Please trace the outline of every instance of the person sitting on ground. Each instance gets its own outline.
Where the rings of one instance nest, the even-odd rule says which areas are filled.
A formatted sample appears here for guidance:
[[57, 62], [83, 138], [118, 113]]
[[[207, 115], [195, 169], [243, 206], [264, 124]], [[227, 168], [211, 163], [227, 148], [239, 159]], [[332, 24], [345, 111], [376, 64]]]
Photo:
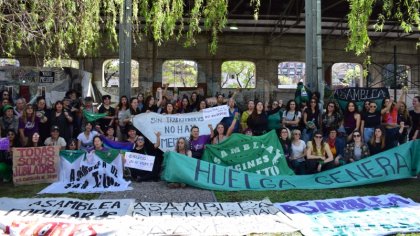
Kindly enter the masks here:
[[28, 142], [26, 146], [27, 147], [37, 147], [42, 146], [42, 143], [40, 141], [40, 134], [38, 132], [34, 132], [28, 141]]
[[334, 168], [334, 158], [328, 144], [323, 141], [323, 137], [321, 131], [316, 131], [311, 141], [308, 142], [307, 155], [306, 154], [307, 162], [307, 174], [311, 174]]
[[[178, 138], [175, 149], [175, 152], [182, 154], [189, 157], [193, 157], [192, 156], [191, 150], [188, 149], [189, 145], [187, 139], [183, 137], [179, 137], [181, 138]], [[169, 188], [185, 188], [186, 186], [186, 184], [185, 183], [181, 183], [171, 182], [172, 183], [168, 183], [167, 186]]]
[[346, 163], [344, 157], [345, 141], [343, 138], [337, 137], [338, 133], [339, 132], [335, 129], [331, 129], [327, 138], [325, 141], [328, 144], [332, 154], [333, 154], [335, 167], [336, 166], [344, 165]]
[[127, 132], [127, 139], [126, 141], [133, 143], [135, 143], [137, 140], [138, 135], [137, 134], [137, 130], [134, 126], [130, 125], [129, 127], [128, 125]]
[[46, 116], [41, 118], [35, 115], [34, 108], [31, 104], [28, 104], [25, 109], [25, 110], [22, 115], [23, 116], [19, 118], [19, 123], [18, 127], [20, 138], [21, 143], [23, 146], [27, 146], [26, 145], [34, 133], [37, 132], [39, 135], [39, 124], [41, 123], [45, 123], [47, 120]]
[[85, 125], [85, 130], [77, 136], [78, 144], [78, 149], [84, 150], [88, 150], [92, 148], [93, 146], [93, 138], [99, 134], [95, 131], [91, 129], [93, 129], [93, 124], [89, 122], [88, 121]]
[[60, 150], [65, 150], [67, 144], [64, 138], [60, 137], [60, 131], [58, 126], [52, 126], [50, 130], [51, 130], [50, 134], [52, 135], [46, 139], [44, 143], [45, 146], [60, 146]]
[[214, 135], [211, 142], [213, 144], [218, 144], [228, 138], [233, 132], [239, 119], [239, 114], [240, 113], [236, 112], [234, 119], [229, 127], [225, 133], [225, 126], [223, 123], [219, 123], [216, 127], [216, 131], [214, 131]]
[[369, 156], [370, 155], [368, 146], [363, 142], [362, 141], [361, 137], [361, 133], [357, 130], [353, 132], [353, 142], [349, 144], [347, 144], [345, 151], [345, 159], [347, 163], [351, 163], [360, 160]]
[[291, 153], [291, 148], [290, 131], [286, 128], [284, 127], [279, 130], [279, 140], [281, 144], [283, 151], [285, 157], [290, 168], [292, 168], [290, 159]]
[[296, 129], [292, 131], [292, 136], [290, 156], [289, 160], [291, 168], [297, 175], [301, 175], [305, 174], [305, 162], [306, 150], [306, 146], [305, 142], [301, 139], [301, 131], [297, 129]]
[[105, 130], [104, 137], [108, 139], [109, 140], [114, 141], [118, 141], [118, 139], [115, 135], [115, 131], [113, 126], [107, 126], [109, 127], [105, 127]]
[[[375, 127], [374, 134], [370, 140], [368, 144], [370, 155], [374, 155], [386, 150], [386, 139], [384, 130], [379, 126], [377, 127]], [[395, 137], [389, 137], [392, 138], [397, 138]]]
[[75, 139], [71, 139], [66, 148], [66, 150], [73, 150], [71, 151], [77, 150], [77, 140]]
[[96, 151], [100, 151], [104, 152], [108, 151], [108, 148], [104, 147], [103, 143], [100, 136], [98, 135], [96, 135], [93, 139], [93, 148], [90, 148], [92, 149], [88, 151], [91, 153], [92, 153]]
[[[155, 160], [155, 164], [159, 162], [156, 159], [158, 157], [157, 154], [158, 149], [160, 145], [160, 132], [156, 132], [158, 133], [155, 133], [157, 142], [152, 146], [146, 144], [146, 140], [142, 135], [138, 136], [136, 140], [134, 149], [130, 152], [132, 152], [145, 155], [155, 156]], [[132, 179], [137, 181], [138, 182], [146, 181], [150, 180], [157, 181], [159, 178], [160, 167], [154, 166], [152, 172], [148, 171], [141, 170], [133, 168], [129, 168], [130, 170], [131, 175]]]

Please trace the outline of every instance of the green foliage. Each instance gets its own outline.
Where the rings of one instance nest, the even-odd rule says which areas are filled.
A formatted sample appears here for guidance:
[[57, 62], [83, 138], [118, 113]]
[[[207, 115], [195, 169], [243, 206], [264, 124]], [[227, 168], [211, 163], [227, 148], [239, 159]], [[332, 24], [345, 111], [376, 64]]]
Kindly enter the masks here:
[[221, 88], [255, 88], [256, 81], [255, 76], [256, 69], [254, 63], [246, 61], [227, 61], [222, 64], [222, 69]]
[[169, 84], [170, 87], [197, 87], [197, 78], [198, 76], [197, 63], [193, 61], [179, 60], [169, 60], [164, 62], [162, 69], [162, 80], [163, 84]]

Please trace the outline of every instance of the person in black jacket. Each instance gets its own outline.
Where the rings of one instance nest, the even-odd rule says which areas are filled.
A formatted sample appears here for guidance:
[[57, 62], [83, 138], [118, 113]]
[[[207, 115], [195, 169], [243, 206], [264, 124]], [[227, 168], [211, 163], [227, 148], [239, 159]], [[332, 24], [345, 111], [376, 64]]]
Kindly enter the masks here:
[[253, 135], [256, 136], [261, 135], [266, 133], [268, 126], [268, 118], [266, 113], [264, 110], [264, 106], [263, 102], [259, 101], [256, 105], [253, 112], [248, 118], [247, 123], [248, 127], [252, 130]]

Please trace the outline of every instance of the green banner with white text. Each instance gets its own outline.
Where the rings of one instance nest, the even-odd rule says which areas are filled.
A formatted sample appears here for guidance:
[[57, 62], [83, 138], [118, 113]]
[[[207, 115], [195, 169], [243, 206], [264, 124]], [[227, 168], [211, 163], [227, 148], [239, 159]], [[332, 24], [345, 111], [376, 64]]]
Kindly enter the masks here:
[[201, 160], [225, 166], [230, 166], [237, 170], [272, 176], [283, 175], [293, 175], [294, 173], [288, 166], [281, 145], [274, 129], [270, 132], [261, 136], [249, 136], [241, 134], [234, 134], [224, 141], [219, 144], [211, 145], [207, 145]]
[[196, 187], [206, 189], [227, 191], [250, 190], [277, 190], [300, 189], [323, 189], [356, 186], [412, 177], [420, 174], [420, 140], [416, 140], [356, 162], [323, 172], [312, 175], [289, 175], [269, 176], [241, 171], [231, 168], [187, 157], [183, 155], [173, 152], [169, 152], [165, 153], [164, 168], [162, 179], [169, 182], [181, 182]]

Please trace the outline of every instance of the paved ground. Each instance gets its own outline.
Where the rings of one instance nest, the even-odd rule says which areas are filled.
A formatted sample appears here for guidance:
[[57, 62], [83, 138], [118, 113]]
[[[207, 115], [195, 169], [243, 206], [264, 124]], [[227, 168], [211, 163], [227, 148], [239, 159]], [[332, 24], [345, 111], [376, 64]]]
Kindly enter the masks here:
[[216, 200], [214, 195], [212, 191], [198, 189], [191, 187], [171, 189], [166, 186], [166, 182], [161, 181], [159, 182], [132, 182], [131, 187], [133, 187], [133, 190], [121, 192], [110, 192], [101, 194], [100, 199], [116, 199], [133, 198], [139, 201], [148, 202], [215, 202]]

